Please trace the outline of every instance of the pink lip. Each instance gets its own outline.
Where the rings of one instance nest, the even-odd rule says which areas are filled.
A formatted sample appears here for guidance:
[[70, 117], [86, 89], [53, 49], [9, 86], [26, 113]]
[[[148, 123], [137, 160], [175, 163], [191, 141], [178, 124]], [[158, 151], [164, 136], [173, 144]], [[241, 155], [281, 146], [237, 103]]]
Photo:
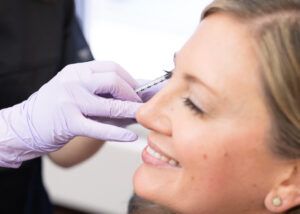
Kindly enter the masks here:
[[152, 142], [149, 136], [148, 137], [148, 146], [157, 152], [170, 159], [174, 159], [173, 157], [167, 154], [161, 150], [158, 146], [153, 143]]
[[142, 159], [144, 163], [150, 165], [158, 167], [172, 167], [172, 166], [165, 162], [161, 160], [155, 158], [150, 155], [146, 150], [147, 147], [146, 146], [142, 153]]

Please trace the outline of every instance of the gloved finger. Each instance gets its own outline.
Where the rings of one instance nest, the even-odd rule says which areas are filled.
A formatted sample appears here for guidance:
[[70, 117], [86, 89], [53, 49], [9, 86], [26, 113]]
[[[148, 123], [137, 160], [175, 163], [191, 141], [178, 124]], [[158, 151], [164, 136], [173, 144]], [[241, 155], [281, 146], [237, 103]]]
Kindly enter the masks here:
[[87, 102], [86, 103], [82, 103], [80, 107], [83, 114], [87, 116], [105, 117], [108, 118], [135, 118], [135, 114], [142, 104], [142, 103], [133, 102], [129, 101], [124, 101], [112, 99], [108, 99], [100, 97], [90, 95]]
[[133, 88], [135, 88], [138, 86], [138, 82], [122, 67], [118, 64], [114, 62], [110, 61], [93, 61], [89, 63], [90, 69], [95, 73], [115, 72], [116, 73]]
[[80, 129], [79, 129], [77, 134], [81, 136], [85, 136], [96, 139], [103, 140], [115, 141], [124, 142], [129, 142], [134, 141], [139, 137], [134, 133], [126, 129], [111, 125], [101, 123], [91, 120], [92, 119], [82, 117], [79, 122], [80, 122]]
[[108, 72], [110, 73], [97, 73], [92, 75], [92, 78], [89, 86], [91, 91], [95, 94], [109, 94], [114, 98], [122, 100], [128, 100], [137, 102], [141, 102], [142, 101], [131, 86], [125, 81], [117, 74], [112, 72]]
[[95, 118], [95, 120], [103, 123], [112, 125], [120, 127], [124, 127], [123, 128], [133, 124], [136, 124], [137, 123], [136, 119], [132, 118], [110, 118], [96, 117], [96, 119], [94, 116], [93, 120]]

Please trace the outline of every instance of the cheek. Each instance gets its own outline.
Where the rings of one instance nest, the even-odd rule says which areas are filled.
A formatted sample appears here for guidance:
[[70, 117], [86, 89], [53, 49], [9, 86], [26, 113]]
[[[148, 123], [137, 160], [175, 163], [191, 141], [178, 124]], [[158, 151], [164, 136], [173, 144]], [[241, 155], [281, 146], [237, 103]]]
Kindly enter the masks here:
[[224, 195], [229, 195], [233, 185], [235, 184], [234, 163], [232, 155], [228, 149], [222, 143], [222, 138], [216, 139], [214, 132], [210, 132], [211, 135], [206, 134], [192, 127], [189, 132], [181, 132], [174, 135], [175, 140], [174, 145], [178, 159], [182, 166], [182, 170], [180, 178], [177, 183], [178, 192], [185, 196], [188, 202], [185, 209], [191, 208], [200, 209], [212, 209], [218, 204], [222, 204], [224, 200]]
[[203, 186], [209, 190], [219, 189], [219, 184], [224, 184], [229, 177], [232, 165], [232, 159], [230, 154], [228, 150], [218, 142], [220, 146], [212, 146], [208, 138], [199, 137], [195, 139], [190, 136], [186, 136], [178, 137], [179, 142], [177, 148], [180, 153], [178, 151], [178, 159], [182, 166], [184, 170], [183, 174], [184, 176], [184, 182], [189, 184], [193, 183], [195, 189], [202, 190], [198, 192], [203, 192]]
[[[264, 157], [266, 157], [266, 151], [263, 147], [264, 143], [264, 131], [259, 131], [255, 128], [235, 129], [229, 128], [234, 126], [219, 127], [215, 125], [210, 126], [207, 122], [204, 127], [199, 127], [199, 120], [197, 125], [192, 123], [188, 124], [183, 122], [180, 123], [180, 127], [185, 127], [185, 129], [181, 128], [181, 132], [174, 133], [174, 146], [179, 161], [184, 169], [181, 182], [183, 191], [188, 191], [189, 187], [195, 190], [209, 198], [220, 199], [228, 193], [233, 194], [237, 197], [239, 197], [241, 187], [247, 188], [251, 188], [259, 185], [260, 181], [269, 166]], [[239, 183], [239, 188], [237, 188], [237, 183]], [[257, 156], [257, 159], [252, 158]]]

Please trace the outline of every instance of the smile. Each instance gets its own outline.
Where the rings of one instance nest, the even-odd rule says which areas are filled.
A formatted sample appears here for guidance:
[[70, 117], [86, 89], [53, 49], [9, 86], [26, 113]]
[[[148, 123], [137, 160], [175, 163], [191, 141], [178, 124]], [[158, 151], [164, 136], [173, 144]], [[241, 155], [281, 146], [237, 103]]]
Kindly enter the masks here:
[[149, 146], [147, 146], [144, 151], [143, 154], [143, 158], [144, 162], [145, 162], [152, 165], [161, 166], [167, 165], [168, 166], [176, 167], [180, 167], [179, 162], [155, 150]]

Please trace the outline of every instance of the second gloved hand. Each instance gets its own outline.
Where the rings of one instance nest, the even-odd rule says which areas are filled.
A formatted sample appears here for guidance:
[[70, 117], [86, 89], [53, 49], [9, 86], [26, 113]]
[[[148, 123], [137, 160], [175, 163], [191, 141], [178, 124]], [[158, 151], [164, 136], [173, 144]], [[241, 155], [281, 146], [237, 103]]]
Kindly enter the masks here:
[[[91, 62], [71, 65], [66, 67], [51, 80], [43, 86], [27, 100], [20, 104], [0, 111], [0, 120], [6, 124], [6, 140], [1, 146], [8, 150], [11, 156], [11, 161], [8, 165], [15, 163], [17, 165], [24, 160], [50, 152], [57, 150], [75, 136], [85, 136], [102, 140], [127, 141], [136, 141], [137, 135], [130, 131], [116, 126], [107, 124], [90, 119], [94, 117], [113, 118], [135, 118], [135, 112], [139, 108], [141, 100], [134, 91], [136, 83], [127, 72], [122, 69], [119, 65], [111, 62], [101, 62], [93, 61]], [[0, 159], [5, 160], [4, 153], [1, 154]], [[104, 98], [108, 95], [113, 98]]]

